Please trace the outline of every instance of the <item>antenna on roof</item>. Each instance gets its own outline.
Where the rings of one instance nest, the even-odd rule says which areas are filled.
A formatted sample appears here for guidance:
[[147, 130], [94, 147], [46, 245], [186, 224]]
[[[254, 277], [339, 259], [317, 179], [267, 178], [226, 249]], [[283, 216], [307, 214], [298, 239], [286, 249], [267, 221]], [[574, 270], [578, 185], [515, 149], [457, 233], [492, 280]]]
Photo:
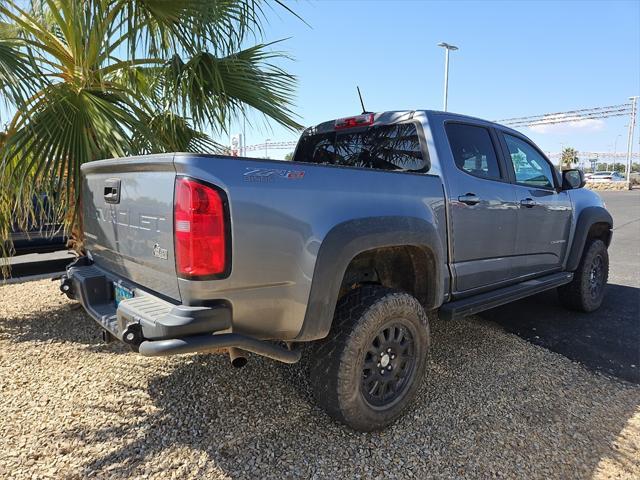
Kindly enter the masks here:
[[362, 108], [362, 114], [370, 113], [372, 112], [367, 112], [365, 107], [359, 86], [357, 86], [357, 90]]

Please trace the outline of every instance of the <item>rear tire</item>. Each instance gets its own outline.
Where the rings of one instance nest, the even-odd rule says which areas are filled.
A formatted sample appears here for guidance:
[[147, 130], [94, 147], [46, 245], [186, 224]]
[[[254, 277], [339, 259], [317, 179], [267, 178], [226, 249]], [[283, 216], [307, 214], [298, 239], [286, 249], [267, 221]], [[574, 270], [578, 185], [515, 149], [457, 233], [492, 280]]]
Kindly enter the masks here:
[[588, 239], [580, 263], [572, 281], [568, 284], [558, 288], [560, 302], [567, 308], [578, 311], [589, 312], [597, 310], [602, 304], [608, 279], [609, 261], [607, 248], [604, 242], [598, 239]]
[[354, 290], [343, 297], [337, 305], [332, 329], [328, 337], [317, 346], [310, 359], [310, 375], [312, 391], [317, 403], [333, 418], [357, 430], [364, 431], [379, 430], [389, 425], [401, 415], [414, 399], [423, 377], [426, 366], [430, 337], [427, 315], [417, 299], [406, 293], [378, 286], [368, 285]]

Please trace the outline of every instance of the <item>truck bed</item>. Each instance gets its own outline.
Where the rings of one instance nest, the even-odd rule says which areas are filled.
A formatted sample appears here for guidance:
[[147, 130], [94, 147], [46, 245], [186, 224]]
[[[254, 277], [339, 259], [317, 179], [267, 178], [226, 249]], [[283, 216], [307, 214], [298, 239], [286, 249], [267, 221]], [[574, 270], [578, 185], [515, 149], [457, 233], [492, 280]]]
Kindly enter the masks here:
[[[365, 168], [345, 167], [222, 156], [177, 153], [98, 161], [83, 165], [86, 249], [97, 266], [113, 273], [132, 285], [161, 295], [171, 302], [192, 306], [205, 305], [213, 300], [228, 302], [232, 305], [234, 330], [259, 335], [267, 330], [275, 338], [294, 338], [301, 328], [304, 319], [318, 252], [325, 237], [336, 225], [356, 219], [393, 217], [422, 219], [440, 226], [442, 250], [446, 251], [446, 233], [443, 190], [440, 178], [427, 174], [396, 173]], [[175, 263], [173, 237], [173, 187], [176, 176], [192, 177], [217, 186], [225, 192], [229, 202], [231, 266], [229, 275], [223, 279], [195, 281], [177, 277]], [[110, 203], [105, 199], [105, 187], [120, 180], [118, 204]]]

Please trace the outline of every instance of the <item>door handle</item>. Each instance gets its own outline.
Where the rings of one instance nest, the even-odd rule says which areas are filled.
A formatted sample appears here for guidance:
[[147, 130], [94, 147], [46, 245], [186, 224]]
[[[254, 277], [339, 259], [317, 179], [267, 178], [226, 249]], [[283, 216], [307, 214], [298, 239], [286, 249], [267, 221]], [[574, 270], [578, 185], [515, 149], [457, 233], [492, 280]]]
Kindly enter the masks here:
[[525, 198], [520, 201], [520, 205], [523, 207], [530, 208], [532, 208], [537, 205], [537, 202], [530, 198]]
[[465, 193], [467, 194], [458, 197], [458, 201], [465, 204], [470, 205], [475, 205], [481, 202], [480, 198], [473, 193]]

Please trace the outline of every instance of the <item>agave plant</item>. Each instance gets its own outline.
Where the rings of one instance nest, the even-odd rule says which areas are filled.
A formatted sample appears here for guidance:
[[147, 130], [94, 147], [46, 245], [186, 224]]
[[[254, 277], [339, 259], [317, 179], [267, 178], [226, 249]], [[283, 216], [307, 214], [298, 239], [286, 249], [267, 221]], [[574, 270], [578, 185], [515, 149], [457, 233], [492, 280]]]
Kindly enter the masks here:
[[[262, 43], [265, 8], [271, 6], [259, 0], [1, 0], [0, 5], [0, 99], [12, 114], [0, 139], [0, 247], [6, 249], [11, 223], [26, 225], [44, 210], [33, 207], [44, 194], [54, 199], [55, 215], [63, 216], [65, 228], [76, 227], [76, 237], [81, 238], [79, 178], [81, 164], [98, 159], [167, 151], [216, 152], [220, 147], [204, 132], [225, 133], [234, 119], [256, 112], [291, 129], [300, 128], [291, 109], [295, 79], [275, 64], [286, 55], [273, 50], [273, 44]], [[293, 13], [287, 6], [276, 0], [274, 5]]]

